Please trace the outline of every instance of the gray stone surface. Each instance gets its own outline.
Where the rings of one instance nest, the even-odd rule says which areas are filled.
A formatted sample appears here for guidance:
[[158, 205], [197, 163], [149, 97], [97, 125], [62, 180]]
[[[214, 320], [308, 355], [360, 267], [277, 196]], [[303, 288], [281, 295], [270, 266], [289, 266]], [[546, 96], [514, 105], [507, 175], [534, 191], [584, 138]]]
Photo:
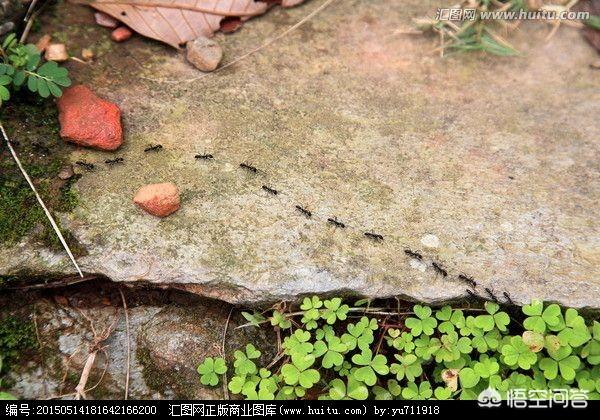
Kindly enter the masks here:
[[[510, 58], [460, 54], [441, 59], [433, 51], [435, 39], [401, 33], [413, 17], [434, 13], [437, 2], [415, 0], [399, 3], [376, 0], [339, 2], [278, 43], [228, 69], [188, 82], [182, 81], [199, 75], [180, 54], [165, 51], [158, 59], [145, 61], [145, 67], [132, 66], [132, 60], [120, 60], [111, 71], [90, 79], [92, 87], [122, 107], [126, 132], [124, 145], [116, 155], [126, 158], [124, 165], [87, 174], [77, 183], [82, 203], [72, 214], [61, 215], [62, 223], [87, 251], [79, 260], [84, 271], [104, 274], [116, 281], [160, 283], [235, 302], [293, 299], [300, 294], [351, 291], [371, 296], [401, 296], [435, 303], [465, 295], [465, 286], [455, 278], [461, 272], [479, 281], [478, 294], [488, 287], [500, 294], [506, 290], [518, 304], [535, 297], [577, 307], [600, 307], [599, 170], [598, 166], [600, 98], [599, 73], [589, 67], [596, 54], [573, 28], [562, 27], [548, 43], [543, 40], [550, 28], [540, 23], [526, 23], [509, 38], [524, 54]], [[216, 37], [225, 52], [224, 64], [296, 22], [317, 4], [313, 1], [296, 9], [276, 10], [247, 24], [237, 34]], [[0, 274], [28, 272], [73, 272], [66, 257], [24, 241], [20, 246], [0, 250]], [[170, 181], [182, 190], [182, 209], [162, 221], [136, 209], [131, 198], [142, 184]], [[86, 150], [74, 150], [71, 158], [100, 162], [110, 155]], [[142, 41], [114, 48], [130, 48], [129, 54], [142, 55], [146, 44]], [[406, 247], [423, 252], [424, 264], [409, 258], [402, 252]], [[362, 235], [370, 229], [385, 236], [384, 243], [373, 243]], [[248, 162], [263, 170], [257, 176], [239, 169], [239, 162]], [[309, 208], [316, 216], [310, 221], [293, 209], [296, 204]], [[152, 155], [142, 152], [149, 143], [162, 143], [163, 151]], [[450, 274], [445, 279], [432, 269], [429, 262], [438, 261]], [[335, 215], [349, 227], [338, 230], [325, 221]], [[213, 153], [215, 161], [195, 161], [195, 153]], [[282, 192], [273, 197], [260, 188], [264, 183]], [[156, 83], [146, 78], [166, 78], [179, 83]]]
[[[108, 305], [79, 305], [80, 296], [63, 303], [39, 300], [35, 306], [41, 349], [35, 359], [13, 367], [9, 376], [10, 392], [20, 398], [32, 399], [55, 398], [71, 398], [84, 366], [93, 337], [90, 320], [98, 333], [114, 325], [112, 332], [103, 344], [105, 351], [98, 354], [86, 388], [96, 387], [87, 394], [92, 399], [114, 398], [121, 399], [124, 394], [128, 349], [128, 341], [124, 313], [121, 308]], [[223, 334], [229, 313], [229, 306], [208, 301], [187, 303], [184, 308], [174, 305], [147, 304], [128, 308], [130, 352], [129, 399], [170, 399], [174, 398], [195, 399], [223, 399], [222, 387], [206, 387], [201, 384], [195, 368], [206, 356], [220, 356]], [[245, 320], [239, 315], [230, 319], [225, 342], [225, 353], [230, 356], [249, 341], [264, 351], [261, 363], [266, 365], [273, 357], [274, 334], [268, 330], [251, 328], [235, 329]], [[97, 295], [90, 291], [84, 298], [89, 301], [98, 301]]]

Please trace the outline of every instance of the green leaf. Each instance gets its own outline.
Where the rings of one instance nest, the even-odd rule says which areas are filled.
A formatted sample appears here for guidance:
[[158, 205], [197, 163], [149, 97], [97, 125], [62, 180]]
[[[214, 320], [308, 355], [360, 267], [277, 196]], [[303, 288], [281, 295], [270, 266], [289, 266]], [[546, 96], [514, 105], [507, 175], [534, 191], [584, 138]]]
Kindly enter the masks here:
[[473, 388], [478, 384], [480, 379], [480, 375], [472, 368], [467, 367], [460, 370], [458, 375], [460, 382], [462, 388]]
[[27, 78], [27, 85], [28, 89], [32, 92], [37, 92], [38, 88], [38, 77], [36, 76], [31, 75], [31, 76]]
[[0, 103], [3, 101], [7, 101], [10, 97], [10, 92], [4, 86], [0, 86]]

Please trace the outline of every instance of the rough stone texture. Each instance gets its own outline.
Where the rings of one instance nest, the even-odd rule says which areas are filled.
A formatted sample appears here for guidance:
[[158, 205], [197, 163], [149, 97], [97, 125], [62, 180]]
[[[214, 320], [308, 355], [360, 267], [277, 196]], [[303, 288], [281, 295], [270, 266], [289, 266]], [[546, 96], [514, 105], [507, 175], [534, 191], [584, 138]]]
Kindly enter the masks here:
[[[213, 388], [202, 386], [195, 368], [207, 355], [216, 356], [220, 354], [222, 336], [229, 312], [228, 307], [207, 301], [186, 304], [185, 309], [174, 305], [162, 307], [151, 305], [134, 306], [128, 309], [129, 319], [131, 358], [129, 396], [133, 399], [170, 399], [174, 398], [217, 399], [223, 398], [222, 387]], [[37, 399], [66, 394], [73, 391], [87, 358], [87, 351], [93, 338], [89, 318], [93, 321], [95, 328], [100, 331], [114, 325], [114, 330], [105, 344], [107, 352], [98, 355], [88, 383], [88, 388], [96, 384], [105, 368], [106, 372], [102, 381], [96, 389], [89, 392], [89, 398], [123, 398], [127, 356], [127, 334], [123, 311], [118, 306], [102, 305], [79, 307], [76, 299], [65, 299], [64, 303], [43, 300], [36, 303], [36, 317], [39, 328], [40, 341], [43, 345], [42, 358], [27, 362], [22, 366], [13, 368], [10, 375], [11, 393], [20, 398]], [[229, 356], [250, 341], [265, 352], [261, 362], [266, 365], [274, 356], [268, 349], [273, 349], [272, 343], [275, 337], [252, 328], [236, 329], [244, 318], [230, 320], [226, 342], [226, 351]], [[97, 292], [85, 298], [99, 301]], [[66, 370], [68, 381], [62, 382]]]
[[45, 50], [44, 58], [49, 61], [62, 62], [68, 60], [69, 56], [65, 44], [59, 43], [48, 44]]
[[161, 183], [159, 184], [152, 184], [141, 187], [136, 194], [133, 200], [140, 208], [155, 216], [161, 217], [165, 217], [173, 213], [179, 209], [180, 205], [180, 199], [178, 187], [172, 183]]
[[218, 66], [222, 58], [222, 50], [218, 43], [211, 39], [204, 37], [200, 37], [186, 44], [187, 58], [195, 67], [202, 71], [209, 72], [215, 70]]
[[[563, 27], [546, 43], [547, 25], [528, 22], [509, 38], [524, 54], [512, 58], [459, 54], [440, 59], [434, 51], [435, 38], [401, 34], [415, 16], [434, 15], [439, 2], [415, 0], [400, 3], [377, 0], [366, 2], [337, 2], [286, 38], [230, 68], [189, 83], [160, 84], [139, 77], [117, 76], [137, 71], [147, 77], [180, 80], [199, 76], [181, 56], [165, 48], [159, 59], [145, 62], [146, 68], [136, 68], [129, 59], [116, 62], [111, 77], [124, 77], [101, 92], [123, 106], [128, 139], [122, 151], [126, 164], [84, 175], [77, 183], [81, 204], [72, 214], [61, 216], [61, 223], [88, 253], [78, 259], [85, 271], [105, 274], [116, 281], [147, 281], [179, 287], [236, 302], [290, 299], [304, 293], [356, 291], [373, 296], [402, 296], [435, 303], [466, 295], [465, 286], [455, 278], [461, 273], [474, 277], [482, 287], [492, 287], [499, 295], [506, 290], [518, 304], [536, 297], [576, 307], [600, 307], [600, 246], [597, 209], [600, 189], [598, 166], [599, 79], [597, 71], [589, 68], [597, 54], [574, 28]], [[240, 56], [304, 17], [317, 3], [290, 9], [279, 9], [247, 23], [238, 34], [216, 37], [231, 57]], [[73, 272], [67, 257], [26, 242], [0, 251], [0, 273], [35, 271]], [[151, 218], [131, 207], [130, 199], [140, 185], [170, 179], [180, 187], [185, 206], [166, 220]], [[425, 262], [438, 261], [450, 274], [442, 279], [430, 266], [406, 257], [404, 248], [422, 251]], [[157, 57], [154, 44], [135, 39], [136, 54]], [[104, 160], [100, 152], [73, 152], [73, 159]], [[383, 243], [376, 243], [363, 236], [370, 229], [385, 236]], [[144, 146], [160, 142], [165, 148], [156, 154], [143, 153]], [[335, 215], [349, 226], [338, 230], [325, 221]], [[251, 163], [263, 172], [256, 174], [238, 168], [241, 161]], [[310, 221], [293, 209], [300, 204], [314, 212]], [[215, 161], [196, 161], [195, 153], [212, 153]], [[275, 197], [260, 189], [266, 183], [282, 192]], [[90, 81], [94, 87], [106, 86], [106, 75]]]
[[121, 120], [121, 112], [118, 105], [100, 98], [85, 85], [77, 85], [64, 90], [62, 95], [57, 102], [59, 110], [59, 119], [61, 127], [60, 134], [65, 140], [81, 146], [92, 147], [101, 150], [115, 150], [121, 146], [123, 139]]

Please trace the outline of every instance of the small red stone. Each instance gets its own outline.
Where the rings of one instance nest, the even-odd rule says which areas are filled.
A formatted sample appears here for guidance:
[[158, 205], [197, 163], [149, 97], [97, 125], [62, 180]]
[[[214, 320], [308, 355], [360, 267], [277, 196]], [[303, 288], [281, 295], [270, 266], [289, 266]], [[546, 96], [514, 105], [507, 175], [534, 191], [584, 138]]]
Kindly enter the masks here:
[[155, 216], [162, 217], [166, 217], [179, 209], [180, 203], [179, 191], [176, 185], [172, 183], [162, 183], [158, 184], [151, 184], [141, 187], [136, 194], [133, 200], [140, 208]]
[[224, 33], [232, 33], [236, 31], [242, 27], [243, 26], [243, 22], [240, 18], [236, 17], [228, 17], [230, 18], [225, 18], [221, 21], [220, 26], [220, 30]]
[[64, 140], [82, 146], [90, 147], [102, 150], [115, 150], [122, 144], [123, 136], [121, 122], [121, 112], [117, 105], [113, 103], [100, 98], [85, 85], [77, 85], [64, 90], [62, 96], [58, 99], [57, 104], [59, 110], [60, 134]]
[[128, 39], [132, 36], [132, 31], [128, 28], [124, 26], [122, 26], [112, 31], [111, 35], [111, 39], [116, 42], [122, 42]]

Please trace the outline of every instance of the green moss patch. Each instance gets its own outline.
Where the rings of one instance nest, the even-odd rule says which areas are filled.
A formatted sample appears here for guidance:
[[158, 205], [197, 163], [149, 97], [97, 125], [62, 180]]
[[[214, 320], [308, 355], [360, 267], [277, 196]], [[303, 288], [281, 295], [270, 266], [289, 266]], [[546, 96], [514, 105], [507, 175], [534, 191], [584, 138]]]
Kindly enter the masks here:
[[[25, 168], [48, 207], [53, 211], [69, 212], [77, 205], [77, 196], [73, 188], [73, 182], [60, 181], [57, 176], [62, 166], [68, 162], [67, 155], [68, 150], [59, 137], [59, 129], [55, 104], [50, 101], [40, 101], [23, 96], [15, 98], [11, 103], [0, 109], [0, 118], [6, 129], [15, 149]], [[4, 140], [0, 149], [0, 244], [12, 244], [34, 231], [37, 238], [49, 246], [59, 246], [58, 240], [50, 231], [51, 227], [36, 199], [11, 156]]]

